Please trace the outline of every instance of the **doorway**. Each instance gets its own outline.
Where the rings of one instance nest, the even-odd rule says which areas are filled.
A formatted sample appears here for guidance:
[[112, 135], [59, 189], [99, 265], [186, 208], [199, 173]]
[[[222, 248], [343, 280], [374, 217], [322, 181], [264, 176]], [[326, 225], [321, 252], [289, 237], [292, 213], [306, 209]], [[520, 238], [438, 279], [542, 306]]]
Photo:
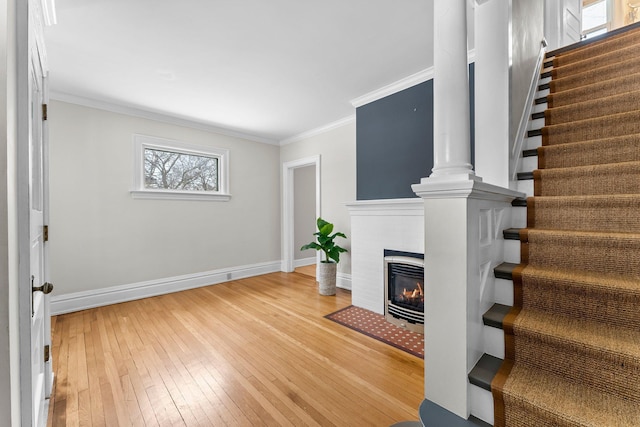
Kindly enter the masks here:
[[316, 231], [316, 202], [315, 185], [316, 171], [315, 164], [294, 169], [293, 179], [294, 195], [293, 206], [294, 204], [294, 245], [293, 249], [294, 257], [294, 267], [296, 272], [315, 277], [316, 257], [318, 251], [312, 250], [299, 251], [299, 248], [313, 240], [313, 235]]
[[[296, 259], [299, 264], [310, 263], [309, 258], [314, 255], [300, 254], [298, 250], [300, 246], [312, 240], [312, 235], [315, 230], [315, 218], [321, 216], [320, 189], [320, 156], [318, 155], [283, 163], [283, 226], [282, 230], [283, 256], [281, 271], [286, 272], [293, 272], [296, 266]], [[309, 226], [301, 220], [296, 223], [296, 210], [301, 216], [310, 216], [309, 207], [302, 207], [306, 200], [309, 205], [313, 199], [315, 205], [314, 214], [313, 231], [307, 235]], [[307, 193], [296, 196], [295, 184], [298, 180], [300, 190]], [[313, 175], [313, 187], [309, 188], [310, 176], [310, 171]], [[316, 252], [315, 257], [316, 265], [320, 254]], [[297, 242], [303, 241], [305, 242], [297, 246]], [[298, 233], [296, 233], [296, 225], [298, 225]], [[295, 202], [297, 198], [299, 203]], [[295, 208], [298, 203], [298, 209]]]

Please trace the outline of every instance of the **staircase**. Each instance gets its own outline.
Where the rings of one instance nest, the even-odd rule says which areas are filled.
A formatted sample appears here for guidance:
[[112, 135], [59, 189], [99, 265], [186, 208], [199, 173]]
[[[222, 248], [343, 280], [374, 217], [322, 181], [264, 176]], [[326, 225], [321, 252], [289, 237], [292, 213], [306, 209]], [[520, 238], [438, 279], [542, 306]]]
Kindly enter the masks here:
[[504, 230], [505, 262], [495, 268], [496, 303], [484, 316], [486, 353], [470, 373], [472, 415], [498, 426], [640, 426], [640, 26], [618, 30], [594, 42], [582, 43], [547, 54], [518, 176], [518, 189], [530, 197], [513, 202], [513, 228]]

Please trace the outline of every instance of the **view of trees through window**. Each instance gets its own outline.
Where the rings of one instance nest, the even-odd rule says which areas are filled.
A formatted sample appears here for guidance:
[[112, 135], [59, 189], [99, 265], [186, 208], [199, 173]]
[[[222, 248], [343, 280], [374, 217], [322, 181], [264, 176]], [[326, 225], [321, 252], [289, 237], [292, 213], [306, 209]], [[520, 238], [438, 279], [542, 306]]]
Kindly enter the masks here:
[[145, 188], [192, 191], [218, 191], [218, 158], [156, 149], [144, 148], [144, 176]]

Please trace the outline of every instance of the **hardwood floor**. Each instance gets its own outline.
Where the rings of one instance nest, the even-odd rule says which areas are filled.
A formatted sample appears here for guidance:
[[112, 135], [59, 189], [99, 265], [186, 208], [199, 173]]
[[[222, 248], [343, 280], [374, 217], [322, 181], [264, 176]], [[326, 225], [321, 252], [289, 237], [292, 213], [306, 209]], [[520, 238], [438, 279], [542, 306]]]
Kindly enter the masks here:
[[316, 274], [316, 264], [311, 265], [298, 267], [295, 270], [296, 273], [300, 273], [315, 278]]
[[351, 304], [350, 293], [339, 289], [336, 297], [318, 296], [314, 279], [299, 273], [275, 273], [197, 289], [53, 317], [53, 351], [56, 382], [50, 407], [49, 426], [147, 426], [386, 426], [402, 420], [418, 420], [417, 412], [424, 395], [423, 360], [323, 318], [323, 316]]

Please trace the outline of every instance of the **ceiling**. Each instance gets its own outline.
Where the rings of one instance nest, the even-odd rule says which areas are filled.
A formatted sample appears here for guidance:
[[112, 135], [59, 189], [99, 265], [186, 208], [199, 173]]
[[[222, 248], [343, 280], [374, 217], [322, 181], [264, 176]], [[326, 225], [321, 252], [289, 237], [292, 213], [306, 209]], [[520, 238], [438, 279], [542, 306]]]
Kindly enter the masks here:
[[67, 99], [75, 97], [177, 117], [241, 133], [255, 139], [275, 143], [353, 115], [355, 110], [350, 101], [430, 67], [433, 61], [432, 0], [56, 0], [57, 24], [44, 30], [50, 71], [50, 88], [54, 98]]

